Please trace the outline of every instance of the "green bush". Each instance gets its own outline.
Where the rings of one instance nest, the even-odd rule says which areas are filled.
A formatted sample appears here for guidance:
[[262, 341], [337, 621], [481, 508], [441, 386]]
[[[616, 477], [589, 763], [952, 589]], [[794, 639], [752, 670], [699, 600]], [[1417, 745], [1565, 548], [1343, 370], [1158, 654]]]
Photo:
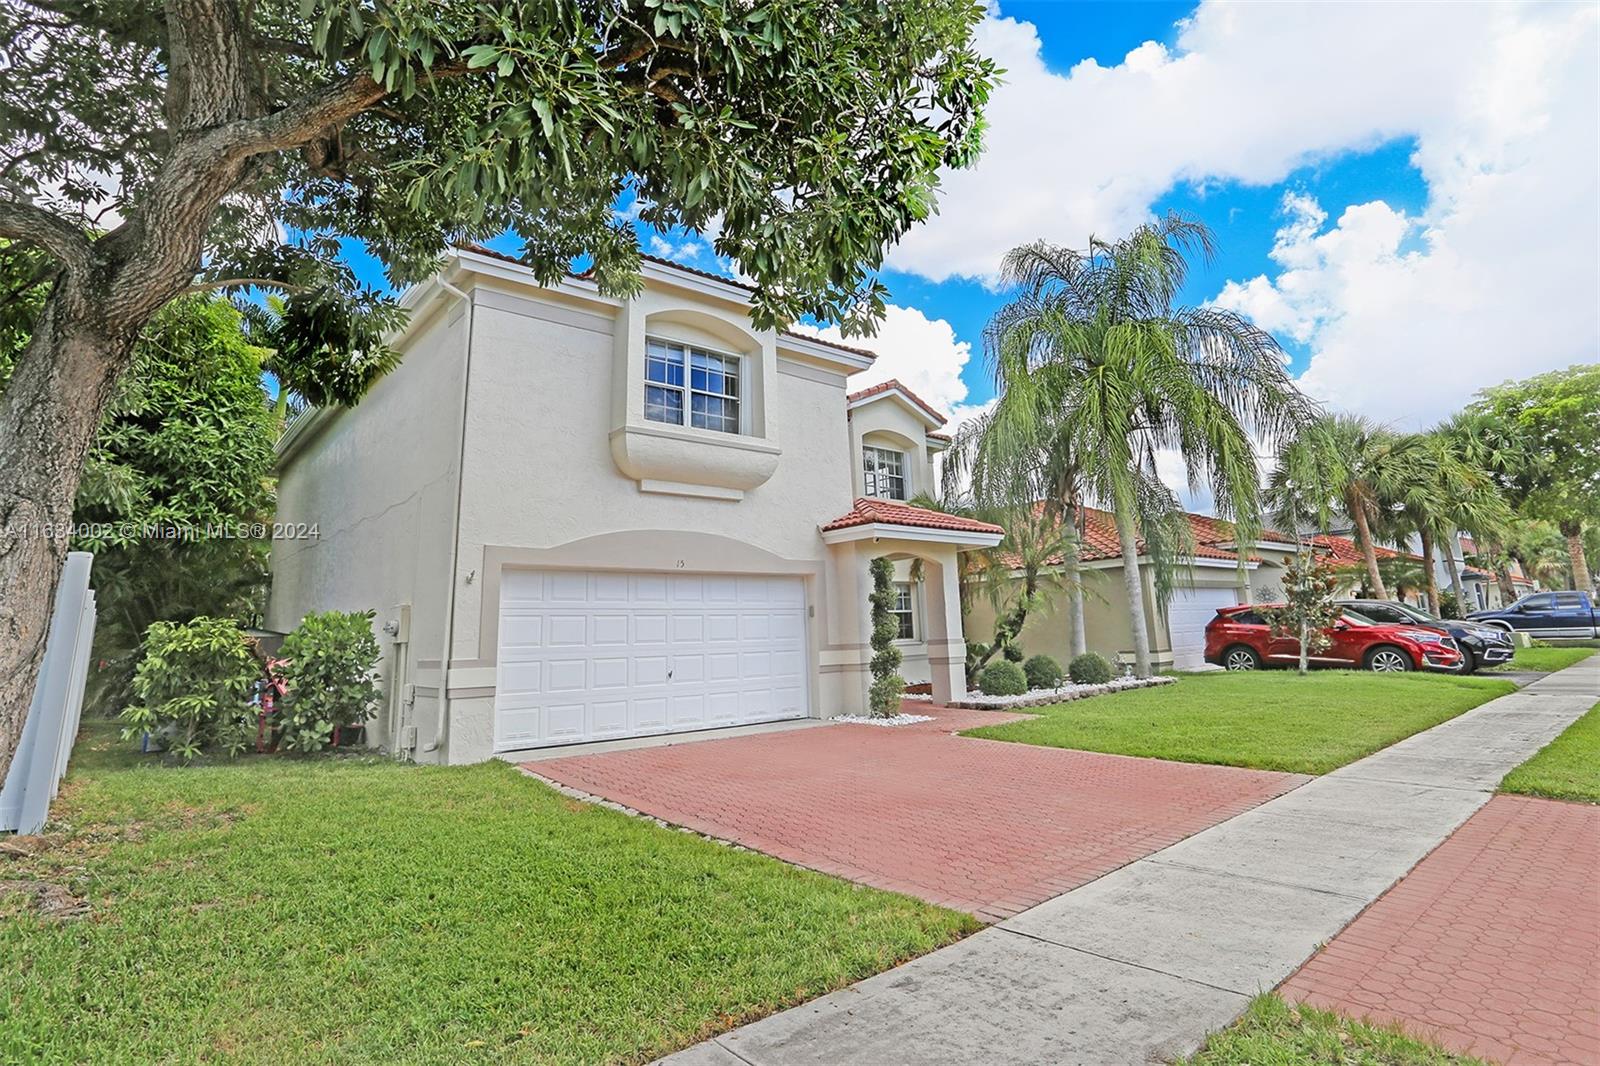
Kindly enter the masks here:
[[1002, 648], [1002, 653], [1005, 660], [1015, 663], [1019, 663], [1023, 662], [1025, 656], [1021, 647], [1012, 643], [1008, 643]]
[[380, 699], [375, 668], [382, 653], [371, 629], [372, 612], [329, 612], [307, 615], [297, 628], [285, 638], [280, 654], [285, 661], [279, 671], [287, 689], [278, 704], [277, 725], [281, 747], [302, 752], [315, 752], [329, 742], [334, 728], [358, 725], [372, 716]]
[[873, 678], [869, 691], [869, 708], [872, 715], [878, 717], [891, 717], [899, 713], [905, 682], [898, 672], [903, 657], [894, 642], [898, 634], [898, 621], [893, 612], [895, 597], [893, 585], [893, 562], [886, 558], [876, 558], [869, 564], [874, 587], [869, 596], [872, 623], [871, 646], [873, 650], [870, 667]]
[[1065, 676], [1060, 664], [1050, 656], [1041, 654], [1028, 658], [1022, 666], [1030, 689], [1052, 689], [1060, 686]]
[[1021, 695], [1028, 691], [1028, 682], [1023, 668], [1009, 660], [1003, 659], [989, 663], [978, 675], [978, 690], [987, 695], [998, 696]]
[[1112, 666], [1104, 656], [1093, 652], [1087, 652], [1074, 658], [1068, 667], [1068, 675], [1075, 684], [1103, 684], [1109, 682], [1113, 676]]
[[153, 622], [144, 633], [144, 653], [131, 682], [135, 698], [121, 713], [124, 740], [147, 733], [186, 763], [210, 746], [220, 746], [233, 755], [245, 749], [253, 739], [255, 714], [249, 703], [253, 685], [261, 678], [261, 666], [236, 622], [225, 618], [199, 617], [188, 623]]

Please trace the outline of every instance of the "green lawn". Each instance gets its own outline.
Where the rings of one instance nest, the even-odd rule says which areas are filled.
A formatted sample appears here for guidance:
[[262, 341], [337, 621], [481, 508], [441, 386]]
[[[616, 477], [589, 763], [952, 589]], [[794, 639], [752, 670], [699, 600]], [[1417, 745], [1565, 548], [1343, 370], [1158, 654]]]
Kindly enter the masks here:
[[1188, 1066], [1377, 1066], [1486, 1066], [1478, 1059], [1455, 1054], [1408, 1037], [1396, 1028], [1373, 1026], [1302, 1005], [1291, 1007], [1272, 994], [1258, 996], [1237, 1024], [1210, 1037], [1202, 1050], [1182, 1062]]
[[36, 914], [32, 895], [0, 887], [0, 1061], [461, 1062], [637, 1062], [874, 973], [959, 938], [977, 927], [968, 916], [810, 872], [569, 799], [499, 763], [459, 768], [412, 768], [373, 758], [263, 758], [179, 770], [113, 752], [102, 722], [86, 729], [72, 775], [55, 811], [57, 846], [30, 859], [0, 857], [0, 881], [48, 880], [89, 901], [89, 916], [65, 921]]
[[1530, 759], [1515, 769], [1501, 783], [1499, 791], [1600, 804], [1600, 704], [1597, 704]]
[[964, 735], [1092, 751], [1306, 773], [1325, 773], [1455, 716], [1488, 700], [1515, 690], [1512, 682], [1498, 679], [1412, 673], [1398, 675], [1321, 671], [1302, 677], [1290, 671], [1200, 673], [1181, 676], [1177, 684], [1113, 694], [1028, 710], [1041, 716], [1031, 720], [970, 730]]
[[1544, 646], [1542, 647], [1517, 648], [1511, 661], [1487, 669], [1506, 671], [1528, 671], [1551, 672], [1564, 668], [1596, 654], [1596, 648], [1579, 646]]

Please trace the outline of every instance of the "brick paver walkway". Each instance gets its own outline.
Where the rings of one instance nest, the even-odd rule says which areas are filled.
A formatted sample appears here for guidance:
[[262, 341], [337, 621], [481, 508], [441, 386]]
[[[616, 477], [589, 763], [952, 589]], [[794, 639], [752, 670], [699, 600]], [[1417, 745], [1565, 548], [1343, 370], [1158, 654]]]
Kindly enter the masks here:
[[1293, 788], [1306, 779], [1297, 775], [1177, 763], [957, 737], [953, 731], [1017, 716], [907, 704], [907, 711], [936, 714], [936, 721], [898, 728], [843, 725], [534, 762], [527, 770], [715, 837], [730, 840], [803, 866], [970, 912], [987, 921], [998, 920], [1060, 894]]
[[1448, 1048], [1504, 1063], [1600, 1063], [1600, 807], [1512, 796], [1496, 796], [1281, 987], [1285, 997], [1352, 1015], [1397, 1023]]

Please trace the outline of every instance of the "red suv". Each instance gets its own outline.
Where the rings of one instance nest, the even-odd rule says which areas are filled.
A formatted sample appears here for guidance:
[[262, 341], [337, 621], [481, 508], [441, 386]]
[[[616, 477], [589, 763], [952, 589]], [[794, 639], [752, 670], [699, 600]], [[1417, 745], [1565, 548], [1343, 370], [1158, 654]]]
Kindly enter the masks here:
[[[1308, 660], [1314, 665], [1391, 672], [1429, 669], [1448, 672], [1460, 671], [1464, 661], [1455, 641], [1445, 631], [1424, 625], [1380, 623], [1348, 609], [1336, 623], [1324, 630], [1330, 644]], [[1293, 665], [1298, 663], [1299, 641], [1295, 636], [1275, 636], [1261, 610], [1282, 605], [1241, 605], [1220, 609], [1206, 627], [1205, 661], [1232, 670], [1254, 670], [1270, 665]]]

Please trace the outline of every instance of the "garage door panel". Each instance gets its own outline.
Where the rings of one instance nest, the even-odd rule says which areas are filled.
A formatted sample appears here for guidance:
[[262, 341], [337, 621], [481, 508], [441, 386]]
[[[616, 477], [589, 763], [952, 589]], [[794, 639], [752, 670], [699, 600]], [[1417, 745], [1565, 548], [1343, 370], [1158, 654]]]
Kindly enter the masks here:
[[1179, 669], [1196, 669], [1204, 665], [1205, 628], [1219, 608], [1236, 605], [1239, 601], [1237, 591], [1225, 588], [1178, 589], [1168, 609], [1168, 629], [1172, 644], [1174, 666]]
[[500, 643], [495, 746], [502, 750], [801, 717], [807, 712], [805, 597], [800, 579], [718, 575], [508, 571], [502, 582]]

